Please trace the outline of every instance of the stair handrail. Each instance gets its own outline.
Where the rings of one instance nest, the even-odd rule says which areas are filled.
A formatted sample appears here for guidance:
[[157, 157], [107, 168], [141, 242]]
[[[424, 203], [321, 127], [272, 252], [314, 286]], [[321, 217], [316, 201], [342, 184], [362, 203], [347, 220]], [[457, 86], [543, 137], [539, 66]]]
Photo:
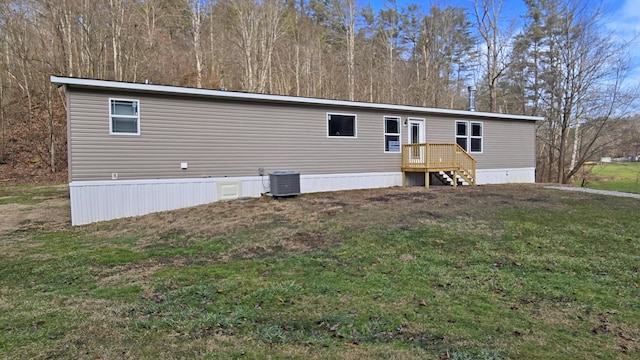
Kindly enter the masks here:
[[455, 143], [455, 147], [456, 157], [455, 156], [456, 162], [456, 167], [462, 170], [469, 172], [469, 175], [465, 176], [475, 184], [476, 174], [476, 167], [477, 161], [460, 146], [459, 144]]
[[[418, 143], [414, 144], [403, 144], [402, 159], [403, 167], [410, 168], [414, 168], [433, 169], [441, 167], [453, 167], [460, 170], [460, 175], [464, 177], [470, 184], [475, 184], [476, 170], [476, 160], [469, 154], [457, 143]], [[417, 154], [416, 158], [412, 160], [412, 154]]]

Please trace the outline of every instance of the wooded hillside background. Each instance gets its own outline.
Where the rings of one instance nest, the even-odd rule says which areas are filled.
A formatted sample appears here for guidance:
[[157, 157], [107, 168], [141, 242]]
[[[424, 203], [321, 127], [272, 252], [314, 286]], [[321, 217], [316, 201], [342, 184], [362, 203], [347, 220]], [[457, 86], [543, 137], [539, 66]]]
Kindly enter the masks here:
[[467, 107], [467, 85], [478, 85], [477, 110], [482, 111], [545, 116], [537, 131], [538, 151], [537, 180], [567, 182], [583, 162], [602, 156], [627, 156], [639, 150], [640, 128], [628, 110], [636, 99], [636, 85], [629, 81], [634, 67], [628, 51], [630, 44], [605, 29], [606, 13], [596, 1], [558, 0], [526, 0], [527, 13], [516, 19], [506, 18], [501, 0], [470, 0], [467, 7], [447, 6], [444, 0], [433, 6], [417, 5], [402, 6], [391, 0], [379, 9], [360, 6], [351, 0], [0, 0], [0, 181], [27, 182], [37, 179], [66, 180], [66, 119], [63, 93], [49, 82], [50, 75], [211, 88], [277, 94], [462, 109]]

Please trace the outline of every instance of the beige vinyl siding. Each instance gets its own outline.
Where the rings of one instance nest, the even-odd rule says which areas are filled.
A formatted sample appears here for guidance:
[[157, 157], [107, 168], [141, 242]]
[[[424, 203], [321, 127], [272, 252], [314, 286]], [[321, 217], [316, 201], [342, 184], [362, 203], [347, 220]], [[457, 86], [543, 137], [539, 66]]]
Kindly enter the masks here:
[[[71, 110], [70, 112], [71, 106], [71, 97], [69, 93], [65, 98], [65, 105], [67, 110], [66, 113], [66, 120], [67, 128], [66, 126], [67, 138], [67, 175], [68, 181], [72, 181], [72, 165], [71, 145], [70, 147], [72, 137], [71, 128]], [[69, 91], [68, 87], [67, 89], [68, 93]]]
[[[135, 179], [252, 176], [258, 175], [258, 168], [263, 167], [267, 172], [280, 169], [299, 171], [303, 174], [358, 173], [400, 171], [401, 154], [384, 154], [383, 113], [341, 108], [224, 101], [208, 98], [175, 97], [128, 93], [113, 93], [70, 89], [70, 138], [72, 181], [111, 179], [111, 173], [118, 173], [118, 179]], [[140, 100], [140, 136], [109, 135], [108, 110], [110, 97]], [[357, 138], [327, 138], [327, 112], [357, 114]], [[180, 170], [180, 162], [188, 162], [188, 170]]]
[[446, 118], [430, 116], [426, 116], [426, 141], [429, 143], [455, 143], [455, 136], [454, 130], [455, 118]]
[[[535, 125], [534, 121], [495, 119], [399, 112], [335, 106], [282, 104], [243, 100], [237, 101], [205, 97], [103, 91], [68, 87], [69, 116], [70, 181], [110, 180], [113, 172], [122, 180], [214, 177], [258, 176], [258, 168], [264, 168], [267, 173], [276, 170], [293, 170], [305, 174], [324, 174], [390, 172], [400, 172], [401, 154], [384, 152], [384, 116], [401, 116], [401, 143], [406, 144], [408, 135], [404, 120], [408, 117], [425, 119], [427, 142], [455, 142], [455, 120], [478, 121], [483, 123], [483, 154], [471, 154], [478, 160], [478, 169], [535, 167]], [[140, 100], [140, 135], [109, 135], [109, 98]], [[352, 114], [357, 115], [357, 137], [327, 137], [327, 113]], [[188, 162], [188, 170], [179, 169], [182, 162]]]
[[478, 162], [478, 169], [509, 168], [516, 168], [535, 167], [535, 122], [506, 121], [483, 121], [483, 154], [471, 154]]
[[483, 123], [483, 153], [470, 153], [477, 161], [477, 169], [529, 168], [535, 167], [535, 122], [531, 121], [496, 119], [485, 119], [454, 117], [427, 117], [426, 142], [434, 142], [455, 143], [455, 120]]

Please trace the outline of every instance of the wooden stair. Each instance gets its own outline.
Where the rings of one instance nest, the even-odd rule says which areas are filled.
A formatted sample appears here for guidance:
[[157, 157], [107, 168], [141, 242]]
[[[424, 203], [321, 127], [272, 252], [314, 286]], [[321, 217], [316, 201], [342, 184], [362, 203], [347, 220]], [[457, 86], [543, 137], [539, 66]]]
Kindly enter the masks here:
[[429, 186], [431, 174], [444, 185], [457, 186], [476, 185], [476, 160], [472, 157], [456, 143], [425, 143], [423, 144], [409, 144], [403, 145], [402, 158], [403, 186], [406, 186], [406, 181], [407, 173], [424, 173], [425, 181], [425, 187]]

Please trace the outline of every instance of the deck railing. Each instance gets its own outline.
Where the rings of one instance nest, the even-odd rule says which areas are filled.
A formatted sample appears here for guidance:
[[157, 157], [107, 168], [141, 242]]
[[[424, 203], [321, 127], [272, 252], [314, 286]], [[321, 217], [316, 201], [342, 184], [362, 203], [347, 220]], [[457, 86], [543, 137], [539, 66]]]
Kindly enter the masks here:
[[472, 157], [461, 147], [455, 143], [424, 143], [420, 144], [407, 144], [403, 145], [402, 158], [402, 171], [432, 172], [441, 171], [455, 171], [463, 173], [467, 177], [475, 183], [476, 164], [476, 160]]

